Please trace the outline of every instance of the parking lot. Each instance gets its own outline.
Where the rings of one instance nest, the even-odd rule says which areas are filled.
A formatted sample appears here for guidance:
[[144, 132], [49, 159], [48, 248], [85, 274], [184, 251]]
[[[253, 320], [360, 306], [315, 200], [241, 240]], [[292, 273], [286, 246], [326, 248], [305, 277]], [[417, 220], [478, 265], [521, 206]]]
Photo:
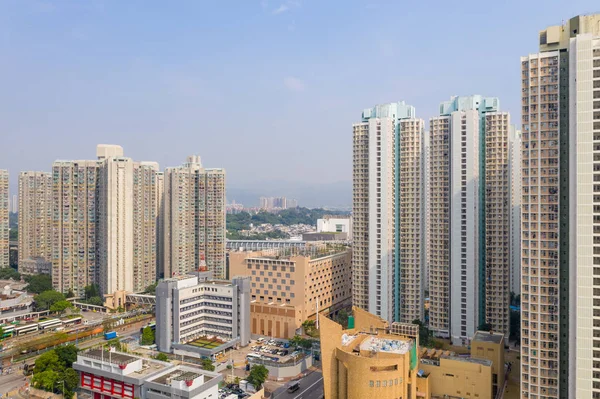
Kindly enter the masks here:
[[285, 340], [279, 340], [264, 338], [259, 338], [256, 343], [250, 346], [250, 351], [247, 356], [247, 360], [253, 357], [256, 359], [265, 360], [283, 363], [296, 359], [299, 355], [304, 354], [300, 351], [296, 351], [295, 348], [291, 347], [289, 341]]

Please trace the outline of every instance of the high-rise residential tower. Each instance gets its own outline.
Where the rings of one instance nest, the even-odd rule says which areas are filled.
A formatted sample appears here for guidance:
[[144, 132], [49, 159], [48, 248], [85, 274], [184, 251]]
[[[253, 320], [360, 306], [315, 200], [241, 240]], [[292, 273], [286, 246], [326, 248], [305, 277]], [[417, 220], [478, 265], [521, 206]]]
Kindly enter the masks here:
[[508, 237], [511, 219], [510, 201], [509, 142], [511, 129], [509, 115], [499, 111], [499, 99], [477, 96], [455, 97], [440, 105], [440, 116], [431, 119], [429, 143], [429, 192], [428, 205], [430, 209], [429, 266], [430, 326], [436, 335], [451, 338], [454, 344], [466, 345], [480, 324], [487, 322], [503, 334], [508, 334], [508, 310], [510, 294], [509, 280], [510, 264], [510, 241]]
[[41, 258], [46, 262], [50, 262], [52, 257], [52, 174], [47, 172], [26, 171], [19, 174], [18, 189], [19, 187], [19, 207], [18, 220], [19, 230], [18, 241], [19, 265], [25, 260]]
[[596, 278], [600, 273], [600, 223], [600, 186], [595, 182], [600, 180], [600, 112], [600, 14], [573, 17], [561, 26], [552, 26], [539, 33], [540, 52], [521, 58], [522, 80], [522, 191], [521, 380], [522, 398], [600, 398], [600, 340], [600, 279]]
[[97, 150], [99, 165], [98, 192], [98, 242], [99, 282], [101, 293], [110, 294], [120, 290], [133, 292], [133, 258], [134, 248], [133, 235], [134, 203], [133, 160], [123, 156], [123, 149], [119, 146], [98, 145]]
[[9, 174], [7, 170], [0, 170], [0, 268], [5, 268], [10, 266], [9, 247]]
[[522, 192], [521, 188], [522, 184], [521, 169], [521, 131], [511, 125], [511, 136], [509, 142], [510, 159], [509, 163], [510, 179], [511, 211], [510, 236], [511, 243], [510, 250], [510, 290], [516, 295], [521, 295], [521, 200]]
[[158, 238], [159, 229], [160, 185], [158, 174], [158, 164], [151, 162], [135, 162], [133, 166], [133, 290], [137, 292], [142, 291], [157, 280], [158, 258]]
[[66, 293], [72, 290], [75, 295], [84, 295], [84, 287], [98, 282], [99, 275], [97, 255], [98, 251], [97, 244], [98, 190], [99, 161], [89, 160], [81, 161], [54, 161], [52, 169], [52, 201], [53, 205], [52, 220], [52, 275], [53, 285], [56, 290]]
[[390, 321], [398, 320], [409, 322], [423, 318], [423, 286], [425, 221], [424, 216], [424, 189], [425, 175], [423, 165], [424, 122], [415, 118], [415, 108], [403, 102], [375, 106], [362, 112], [362, 121], [353, 125], [353, 261], [353, 304]]
[[225, 190], [225, 169], [214, 169], [204, 168], [201, 164], [199, 156], [191, 156], [183, 166], [166, 169], [164, 177], [164, 248], [165, 252], [164, 263], [164, 278], [183, 274], [197, 269], [205, 264], [216, 278], [225, 278], [225, 217], [226, 213]]

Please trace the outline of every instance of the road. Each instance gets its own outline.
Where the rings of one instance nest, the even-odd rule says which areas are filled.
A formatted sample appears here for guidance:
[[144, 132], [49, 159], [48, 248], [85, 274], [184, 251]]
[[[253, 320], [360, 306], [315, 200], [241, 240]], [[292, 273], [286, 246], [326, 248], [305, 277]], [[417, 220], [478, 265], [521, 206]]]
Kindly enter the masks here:
[[12, 374], [0, 375], [0, 393], [4, 394], [5, 393], [10, 392], [20, 387], [25, 384], [24, 378], [23, 374], [21, 370], [15, 370]]
[[271, 398], [272, 399], [320, 399], [324, 396], [323, 385], [323, 378], [321, 372], [313, 372], [304, 378], [298, 381], [300, 385], [300, 389], [298, 391], [291, 393], [287, 393], [287, 385], [276, 390]]

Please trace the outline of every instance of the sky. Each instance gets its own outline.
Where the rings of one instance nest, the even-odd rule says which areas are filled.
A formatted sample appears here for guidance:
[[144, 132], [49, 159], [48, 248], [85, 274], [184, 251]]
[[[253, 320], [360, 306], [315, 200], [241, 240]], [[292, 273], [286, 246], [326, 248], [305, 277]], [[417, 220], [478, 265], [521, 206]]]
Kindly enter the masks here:
[[363, 109], [381, 103], [403, 100], [416, 107], [418, 117], [427, 120], [438, 112], [438, 104], [454, 95], [480, 94], [499, 97], [502, 110], [511, 111], [513, 123], [520, 124], [520, 56], [537, 51], [538, 31], [576, 15], [600, 12], [598, 0], [411, 1], [255, 0], [170, 1], [100, 0], [0, 0], [0, 168], [9, 169], [14, 188], [19, 170], [50, 170], [55, 159], [94, 159], [97, 143], [120, 144], [133, 160], [159, 162], [161, 168], [180, 165], [189, 154], [200, 154], [206, 167], [226, 167], [229, 186], [246, 187], [276, 182], [325, 184], [352, 180], [352, 123], [359, 121]]

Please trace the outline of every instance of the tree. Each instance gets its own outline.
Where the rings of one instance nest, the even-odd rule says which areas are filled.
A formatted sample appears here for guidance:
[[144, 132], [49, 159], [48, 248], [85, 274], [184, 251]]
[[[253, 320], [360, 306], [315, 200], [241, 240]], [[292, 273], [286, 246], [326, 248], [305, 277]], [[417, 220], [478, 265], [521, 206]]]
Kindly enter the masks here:
[[520, 312], [516, 311], [510, 311], [510, 323], [509, 340], [513, 341], [520, 342], [520, 320], [521, 322]]
[[152, 284], [148, 285], [144, 291], [145, 294], [155, 294], [155, 291], [158, 283], [156, 282]]
[[263, 365], [253, 365], [248, 376], [247, 381], [251, 383], [257, 390], [261, 389], [262, 385], [266, 380], [269, 374], [268, 369]]
[[215, 367], [211, 359], [209, 358], [202, 358], [201, 363], [201, 368], [208, 371], [214, 371], [215, 369]]
[[53, 289], [51, 276], [47, 275], [31, 275], [25, 277], [25, 280], [28, 284], [26, 288], [26, 291], [36, 294], [40, 294], [46, 291], [52, 291]]
[[142, 332], [141, 343], [143, 345], [153, 345], [155, 342], [155, 334], [153, 330], [152, 330], [150, 326], [146, 326], [143, 330]]
[[57, 355], [60, 362], [63, 363], [66, 368], [71, 368], [73, 363], [77, 360], [77, 354], [79, 350], [74, 344], [68, 344], [70, 345], [62, 346], [58, 347], [54, 350]]
[[338, 313], [335, 318], [335, 321], [342, 326], [343, 330], [348, 328], [348, 320], [349, 314], [345, 309], [341, 309]]
[[490, 323], [484, 323], [480, 325], [479, 324], [478, 330], [481, 331], [492, 331], [493, 327]]
[[163, 353], [158, 353], [155, 357], [155, 359], [160, 361], [169, 362], [169, 359], [167, 355]]
[[87, 303], [91, 305], [99, 306], [103, 306], [104, 303], [100, 296], [93, 296], [95, 297], [91, 297], [85, 301]]
[[72, 398], [74, 392], [78, 385], [79, 381], [79, 377], [78, 372], [71, 368], [69, 368], [64, 371], [61, 379], [64, 383], [64, 391], [62, 391], [63, 388], [62, 383], [60, 388], [65, 398]]
[[67, 299], [72, 298], [76, 295], [74, 293], [71, 288], [70, 290], [69, 288], [68, 294], [67, 292], [66, 297]]
[[432, 335], [429, 329], [425, 326], [423, 322], [417, 319], [416, 319], [411, 323], [419, 326], [419, 345], [424, 347], [428, 347], [434, 344], [433, 343]]
[[93, 297], [98, 297], [100, 296], [99, 289], [96, 284], [92, 284], [84, 287], [84, 291], [85, 299], [89, 299]]
[[302, 337], [298, 335], [296, 335], [290, 340], [290, 344], [296, 348], [301, 347], [301, 348], [310, 349], [312, 346], [312, 341], [308, 339]]
[[70, 302], [66, 300], [61, 300], [51, 305], [49, 310], [52, 312], [57, 312], [61, 313], [65, 311], [68, 308], [72, 308], [73, 304]]
[[57, 371], [50, 369], [44, 371], [39, 373], [35, 372], [32, 380], [33, 386], [42, 389], [51, 393], [54, 389], [57, 381], [58, 381], [61, 374]]
[[35, 303], [36, 301], [36, 306], [38, 310], [46, 310], [50, 308], [54, 304], [57, 302], [64, 301], [65, 297], [63, 294], [53, 290], [47, 290], [34, 297]]
[[21, 277], [19, 273], [14, 269], [10, 267], [5, 267], [7, 268], [0, 268], [0, 279], [3, 280], [7, 280], [11, 279], [16, 280], [20, 280]]
[[64, 368], [64, 364], [60, 360], [58, 355], [55, 350], [51, 350], [46, 352], [39, 357], [35, 362], [34, 374], [42, 373], [47, 370], [62, 371]]

